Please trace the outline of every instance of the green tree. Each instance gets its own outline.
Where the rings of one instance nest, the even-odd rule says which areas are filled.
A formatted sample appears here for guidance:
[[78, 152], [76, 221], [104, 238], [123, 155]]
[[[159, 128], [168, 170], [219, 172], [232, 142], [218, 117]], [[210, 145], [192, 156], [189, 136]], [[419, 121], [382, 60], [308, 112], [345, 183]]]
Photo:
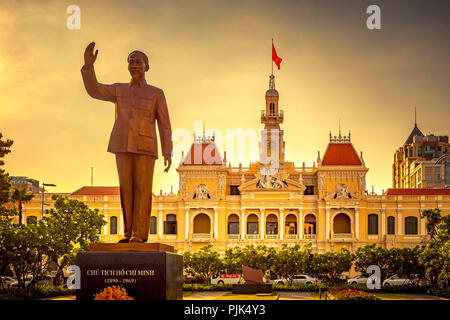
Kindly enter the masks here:
[[272, 264], [271, 268], [273, 272], [279, 276], [286, 278], [291, 285], [295, 275], [299, 274], [303, 274], [307, 272], [311, 263], [310, 261], [311, 257], [311, 243], [309, 243], [302, 249], [300, 245], [288, 246], [287, 244], [283, 244], [281, 249], [275, 254], [272, 260]]
[[36, 277], [46, 273], [47, 270], [46, 259], [44, 258], [45, 248], [43, 241], [43, 236], [45, 233], [45, 228], [42, 223], [27, 225], [21, 225], [13, 222], [11, 217], [8, 219], [2, 219], [0, 222], [0, 263], [2, 269], [11, 268], [14, 272], [17, 278], [19, 287], [25, 288], [27, 275], [32, 277], [30, 288], [34, 285], [34, 281]]
[[381, 278], [383, 279], [391, 274], [390, 261], [389, 253], [387, 249], [374, 245], [367, 245], [363, 247], [358, 248], [355, 253], [355, 270], [362, 273], [367, 273], [367, 268], [371, 265], [375, 265], [379, 267], [381, 271]]
[[323, 253], [315, 254], [312, 259], [312, 272], [318, 275], [322, 278], [327, 282], [335, 283], [340, 280], [341, 276], [343, 272], [348, 272], [351, 268], [354, 256], [347, 248], [343, 248], [337, 251], [328, 251]]
[[422, 249], [418, 246], [412, 248], [392, 248], [386, 251], [387, 259], [387, 275], [391, 275], [395, 274], [407, 276], [415, 285], [418, 285], [418, 280], [423, 278], [425, 274], [425, 270], [423, 266], [419, 261], [420, 253], [421, 255]]
[[19, 218], [19, 225], [23, 224], [23, 204], [31, 201], [34, 196], [33, 194], [27, 192], [25, 188], [15, 188], [14, 186], [11, 199], [16, 203], [17, 203]]
[[425, 269], [426, 274], [429, 276], [433, 290], [435, 292], [438, 288], [438, 279], [446, 280], [450, 280], [450, 272], [449, 268], [450, 262], [450, 215], [442, 217], [440, 208], [423, 210], [421, 216], [422, 219], [427, 218], [426, 227], [430, 239], [426, 244], [420, 255], [419, 260], [422, 265]]
[[98, 209], [91, 210], [84, 202], [62, 196], [54, 195], [52, 200], [55, 200], [53, 209], [46, 210], [46, 214], [42, 220], [46, 228], [46, 232], [44, 238], [47, 256], [56, 264], [57, 270], [56, 283], [60, 283], [63, 278], [63, 269], [70, 264], [74, 263], [76, 256], [76, 252], [80, 250], [84, 251], [88, 250], [89, 243], [98, 241], [101, 228], [106, 222], [103, 215], [99, 213]]
[[[5, 172], [5, 170], [1, 168], [4, 164], [3, 158], [9, 153], [11, 152], [10, 148], [14, 142], [8, 139], [3, 141], [3, 136], [0, 132], [0, 206], [4, 205], [10, 201], [12, 190], [9, 174]], [[3, 208], [5, 213], [7, 211]]]
[[209, 284], [212, 276], [220, 273], [223, 269], [223, 265], [218, 253], [212, 249], [213, 245], [209, 244], [202, 247], [197, 251], [193, 252], [186, 251], [183, 255], [183, 262], [186, 273], [187, 273], [193, 276], [199, 276], [203, 279]]
[[225, 253], [224, 262], [224, 266], [227, 270], [227, 272], [231, 272], [242, 273], [242, 265], [249, 267], [262, 270], [263, 273], [271, 268], [276, 257], [276, 251], [273, 247], [269, 247], [269, 248], [265, 245], [259, 245], [255, 246], [251, 244], [244, 247], [236, 247], [231, 249], [227, 249]]

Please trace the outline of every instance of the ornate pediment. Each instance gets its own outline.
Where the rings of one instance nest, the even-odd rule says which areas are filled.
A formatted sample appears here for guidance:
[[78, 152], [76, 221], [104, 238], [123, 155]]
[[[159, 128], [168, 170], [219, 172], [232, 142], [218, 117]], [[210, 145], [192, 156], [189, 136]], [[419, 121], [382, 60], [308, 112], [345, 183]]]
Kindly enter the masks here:
[[346, 184], [342, 183], [338, 183], [337, 182], [335, 191], [327, 194], [328, 195], [324, 198], [327, 200], [355, 200], [360, 198], [357, 192], [350, 192]]
[[303, 193], [306, 188], [304, 185], [296, 181], [288, 179], [280, 180], [275, 179], [275, 180], [262, 180], [259, 178], [257, 178], [242, 184], [239, 188], [240, 192], [252, 191], [253, 192], [257, 191], [258, 192], [263, 192], [267, 191], [271, 192], [276, 191], [284, 191], [284, 192], [288, 191], [299, 192]]

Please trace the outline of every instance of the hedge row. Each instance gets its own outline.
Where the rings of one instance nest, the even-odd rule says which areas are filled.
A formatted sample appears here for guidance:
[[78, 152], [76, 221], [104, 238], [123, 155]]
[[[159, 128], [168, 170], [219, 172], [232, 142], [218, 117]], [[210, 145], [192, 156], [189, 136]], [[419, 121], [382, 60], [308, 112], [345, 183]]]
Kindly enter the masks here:
[[76, 291], [72, 289], [63, 288], [62, 286], [44, 285], [34, 287], [29, 290], [21, 288], [14, 288], [4, 289], [0, 290], [0, 300], [30, 300], [43, 299], [53, 297], [69, 295], [75, 295]]
[[[347, 284], [341, 285], [333, 285], [321, 283], [317, 284], [288, 285], [278, 284], [273, 284], [273, 291], [286, 291], [309, 292], [318, 292], [319, 289], [326, 291], [335, 288], [350, 288], [372, 293], [408, 293], [423, 294], [428, 293], [429, 287], [420, 287], [411, 285], [399, 286], [385, 286], [378, 290], [370, 290], [364, 285]], [[232, 284], [214, 284], [210, 285], [198, 284], [190, 285], [192, 284], [184, 284], [183, 291], [232, 291]], [[447, 291], [442, 290], [442, 297], [449, 293], [448, 288]]]

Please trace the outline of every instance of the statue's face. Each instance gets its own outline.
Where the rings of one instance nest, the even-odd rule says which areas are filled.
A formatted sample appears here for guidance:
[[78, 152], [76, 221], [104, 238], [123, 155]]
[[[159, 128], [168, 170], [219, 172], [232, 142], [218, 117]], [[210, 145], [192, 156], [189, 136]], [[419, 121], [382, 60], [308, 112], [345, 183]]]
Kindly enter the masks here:
[[133, 53], [129, 58], [128, 69], [131, 75], [134, 79], [138, 79], [143, 78], [147, 69], [143, 55], [139, 53]]

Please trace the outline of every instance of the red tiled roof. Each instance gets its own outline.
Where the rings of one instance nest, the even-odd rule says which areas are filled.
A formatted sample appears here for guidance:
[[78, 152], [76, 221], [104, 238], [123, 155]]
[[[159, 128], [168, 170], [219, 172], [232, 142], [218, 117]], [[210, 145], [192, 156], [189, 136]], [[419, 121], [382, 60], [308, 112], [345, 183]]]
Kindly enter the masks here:
[[213, 142], [197, 142], [192, 144], [190, 149], [183, 160], [182, 165], [222, 165], [222, 160], [216, 144]]
[[116, 186], [96, 187], [98, 186], [85, 186], [75, 191], [70, 195], [76, 195], [120, 195], [120, 187]]
[[329, 144], [322, 160], [322, 165], [362, 165], [362, 163], [356, 152], [356, 151], [351, 143], [329, 143]]
[[396, 189], [391, 188], [387, 190], [387, 195], [450, 195], [450, 189], [446, 188], [394, 188]]

